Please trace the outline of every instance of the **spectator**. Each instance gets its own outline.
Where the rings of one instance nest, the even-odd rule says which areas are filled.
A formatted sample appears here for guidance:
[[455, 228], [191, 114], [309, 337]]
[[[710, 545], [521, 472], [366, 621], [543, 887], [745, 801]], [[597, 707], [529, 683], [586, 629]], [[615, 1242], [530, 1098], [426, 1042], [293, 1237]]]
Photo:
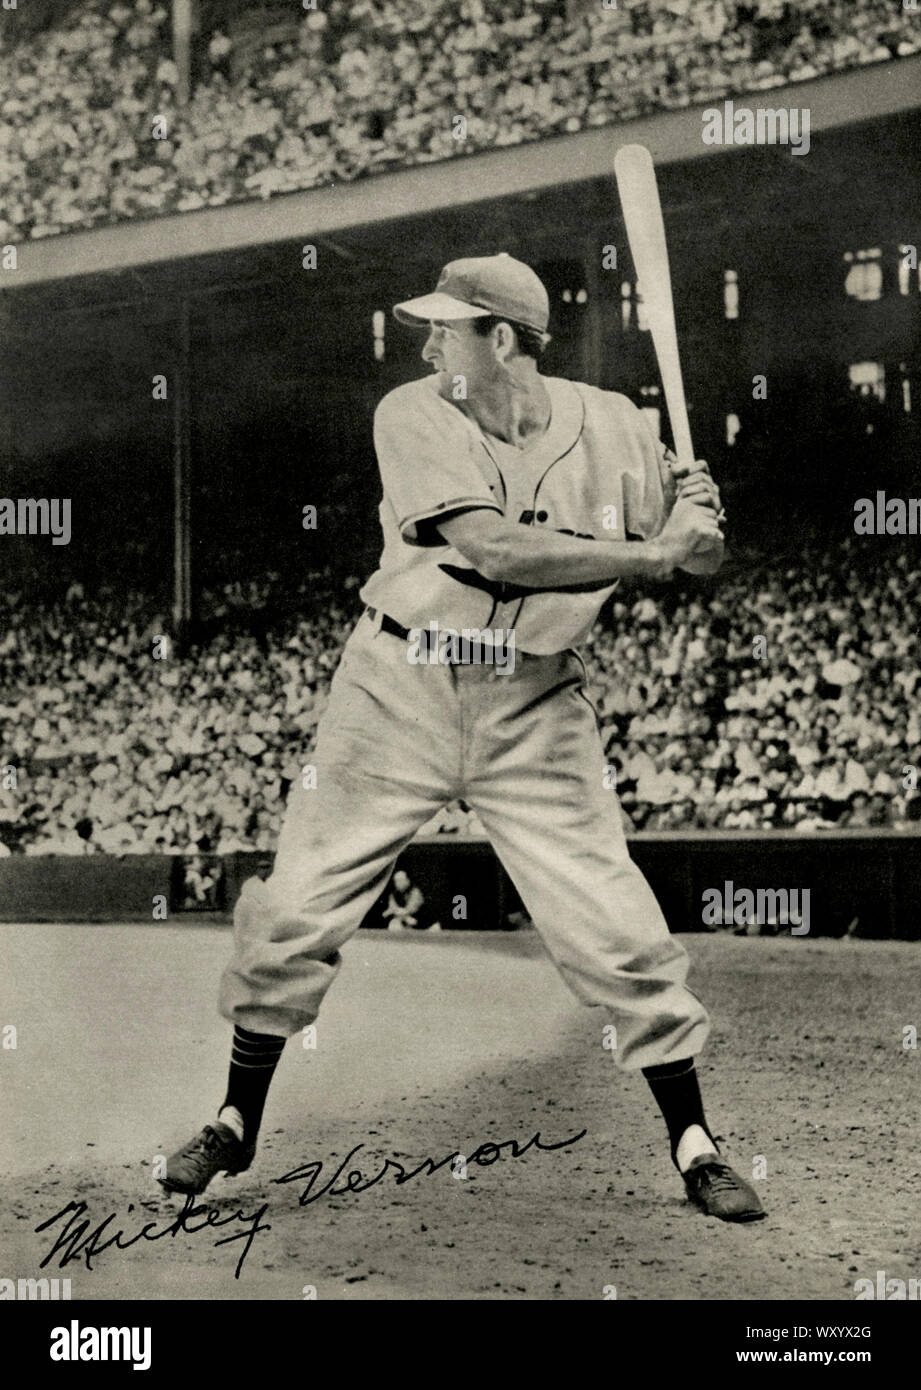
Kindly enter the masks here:
[[440, 931], [440, 924], [434, 921], [423, 894], [417, 885], [413, 884], [405, 870], [397, 869], [393, 876], [386, 904], [382, 913], [389, 931], [399, 931], [407, 929]]
[[[0, 825], [3, 841], [14, 853], [225, 853], [274, 849], [288, 784], [310, 776], [314, 731], [341, 648], [357, 613], [355, 587], [315, 571], [292, 580], [275, 570], [207, 590], [203, 607], [220, 618], [216, 636], [169, 662], [139, 662], [150, 632], [165, 630], [151, 603], [139, 592], [64, 582], [60, 601], [32, 609], [14, 588], [0, 594], [0, 708], [4, 741], [0, 764], [17, 775], [0, 779]], [[921, 573], [905, 551], [882, 568], [850, 542], [834, 551], [807, 546], [793, 567], [747, 560], [744, 574], [723, 573], [706, 608], [692, 593], [669, 590], [640, 603], [616, 600], [585, 646], [589, 682], [605, 715], [605, 749], [625, 810], [637, 829], [798, 827], [914, 825], [918, 811], [905, 768], [921, 766], [917, 703], [920, 643], [913, 616], [921, 605]], [[860, 668], [860, 680], [839, 687], [823, 678], [832, 652], [825, 639], [830, 613], [847, 660]], [[432, 818], [423, 834], [483, 834], [470, 809], [456, 803]], [[749, 633], [769, 631], [778, 659], [752, 668]], [[606, 697], [634, 686], [641, 708]], [[257, 613], [266, 638], [258, 643], [249, 629]], [[692, 641], [707, 661], [685, 662]], [[662, 675], [677, 662], [678, 678]]]
[[[0, 174], [7, 194], [0, 220], [0, 241], [42, 237], [124, 219], [188, 210], [345, 181], [388, 167], [427, 162], [603, 125], [661, 108], [680, 108], [739, 92], [758, 91], [921, 51], [916, 15], [888, 0], [798, 0], [796, 7], [725, 0], [647, 0], [646, 4], [568, 14], [555, 0], [510, 3], [393, 0], [385, 7], [333, 0], [266, 44], [224, 25], [204, 33], [195, 68], [197, 87], [187, 106], [177, 104], [178, 75], [171, 54], [169, 5], [152, 1], [82, 0], [41, 33], [5, 27], [0, 67], [7, 132], [0, 148]], [[467, 139], [453, 138], [455, 114], [467, 116]], [[154, 139], [151, 112], [165, 119], [167, 138]], [[848, 653], [826, 664], [852, 663]]]
[[217, 891], [219, 883], [219, 874], [213, 866], [207, 865], [201, 856], [195, 856], [184, 863], [183, 909], [214, 909], [217, 904]]

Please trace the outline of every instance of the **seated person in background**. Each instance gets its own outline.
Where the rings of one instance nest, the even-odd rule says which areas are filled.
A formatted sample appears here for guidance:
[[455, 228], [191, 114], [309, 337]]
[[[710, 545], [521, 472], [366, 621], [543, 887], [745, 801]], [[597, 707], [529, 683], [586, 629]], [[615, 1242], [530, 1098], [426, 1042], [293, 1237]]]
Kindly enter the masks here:
[[730, 829], [753, 829], [757, 827], [758, 821], [754, 811], [739, 797], [734, 797], [730, 803], [730, 808], [723, 821], [723, 828]]
[[213, 868], [207, 865], [202, 857], [196, 856], [187, 861], [184, 867], [184, 896], [183, 905], [184, 909], [207, 908], [216, 906], [216, 897], [219, 875]]
[[695, 821], [695, 807], [693, 799], [688, 795], [671, 804], [664, 828], [677, 830], [682, 829], [693, 828]]
[[848, 807], [838, 822], [839, 826], [851, 828], [865, 828], [871, 825], [870, 799], [865, 792], [853, 792], [849, 800]]
[[878, 794], [874, 794], [871, 799], [869, 809], [869, 823], [871, 827], [884, 827], [892, 823], [896, 818], [894, 812], [897, 799], [888, 798]]
[[806, 833], [814, 831], [834, 828], [834, 823], [824, 818], [821, 803], [816, 800], [806, 800], [799, 803], [791, 803], [794, 808], [792, 819], [793, 827], [796, 831]]
[[400, 931], [407, 928], [422, 930], [440, 930], [440, 924], [432, 920], [431, 910], [427, 908], [424, 895], [417, 885], [414, 885], [405, 870], [398, 869], [394, 872], [386, 904], [383, 910], [382, 915], [389, 931]]

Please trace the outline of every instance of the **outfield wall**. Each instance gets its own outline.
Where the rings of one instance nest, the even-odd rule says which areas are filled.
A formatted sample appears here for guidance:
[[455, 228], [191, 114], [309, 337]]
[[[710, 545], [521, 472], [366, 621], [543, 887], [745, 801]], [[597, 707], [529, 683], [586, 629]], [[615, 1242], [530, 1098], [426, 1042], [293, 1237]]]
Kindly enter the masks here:
[[[853, 934], [870, 938], [921, 939], [921, 833], [853, 830], [831, 834], [773, 833], [767, 837], [740, 832], [638, 833], [630, 838], [631, 854], [649, 879], [673, 932], [704, 930], [703, 909], [707, 890], [736, 905], [737, 890], [798, 893], [797, 910], [802, 916], [803, 892], [808, 889], [808, 933], [815, 936]], [[186, 879], [184, 859], [164, 856], [10, 857], [0, 861], [0, 921], [177, 922], [228, 921], [244, 879], [271, 871], [272, 854], [256, 852], [223, 856], [198, 856], [198, 865], [213, 882], [202, 897]], [[399, 861], [423, 892], [433, 916], [447, 929], [509, 929], [509, 915], [521, 910], [520, 900], [487, 842], [473, 839], [449, 840], [441, 837], [412, 843]], [[373, 912], [364, 925], [382, 925]]]

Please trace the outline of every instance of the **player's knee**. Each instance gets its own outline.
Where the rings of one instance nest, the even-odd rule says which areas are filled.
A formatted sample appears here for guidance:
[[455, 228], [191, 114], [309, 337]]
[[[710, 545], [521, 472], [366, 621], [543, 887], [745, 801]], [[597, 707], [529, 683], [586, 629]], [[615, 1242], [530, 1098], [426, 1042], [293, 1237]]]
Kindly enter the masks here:
[[292, 895], [284, 891], [284, 885], [273, 881], [274, 876], [266, 880], [254, 877], [244, 881], [234, 912], [234, 924], [237, 931], [245, 935], [251, 932], [261, 935], [272, 934], [271, 929], [274, 924], [295, 915], [295, 903]]

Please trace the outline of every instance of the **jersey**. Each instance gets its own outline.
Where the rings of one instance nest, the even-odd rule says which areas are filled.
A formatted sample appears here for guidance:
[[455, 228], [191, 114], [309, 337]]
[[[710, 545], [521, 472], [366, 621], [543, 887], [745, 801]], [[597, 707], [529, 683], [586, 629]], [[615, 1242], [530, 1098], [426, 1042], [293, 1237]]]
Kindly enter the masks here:
[[407, 628], [427, 628], [434, 621], [442, 629], [514, 629], [517, 649], [536, 655], [549, 655], [577, 645], [585, 639], [617, 582], [586, 592], [543, 591], [508, 597], [508, 586], [485, 580], [438, 532], [436, 523], [459, 512], [482, 506], [516, 521], [605, 541], [654, 538], [662, 528], [676, 497], [664, 446], [657, 439], [645, 415], [623, 395], [554, 377], [542, 377], [551, 400], [549, 429], [525, 449], [516, 448], [485, 432], [465, 409], [442, 394], [441, 379], [435, 374], [398, 387], [382, 399], [375, 414], [374, 437], [383, 490], [379, 513], [384, 538], [380, 566], [361, 589], [362, 600]]

